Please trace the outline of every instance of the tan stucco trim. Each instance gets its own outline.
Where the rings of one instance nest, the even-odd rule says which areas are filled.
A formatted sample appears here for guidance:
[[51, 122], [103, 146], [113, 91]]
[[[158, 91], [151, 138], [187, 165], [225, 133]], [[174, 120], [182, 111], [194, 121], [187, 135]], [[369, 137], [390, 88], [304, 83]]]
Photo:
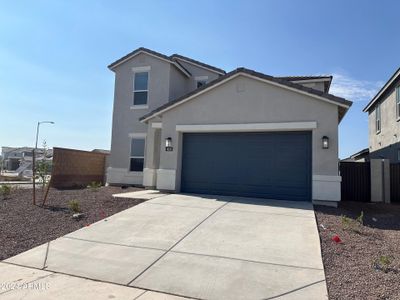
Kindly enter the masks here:
[[309, 130], [317, 128], [317, 122], [313, 121], [307, 122], [290, 122], [268, 123], [259, 123], [237, 124], [211, 124], [189, 125], [176, 125], [176, 131], [179, 132], [250, 132], [277, 131], [300, 130]]
[[161, 129], [162, 127], [162, 122], [154, 122], [151, 124], [152, 128]]
[[192, 95], [185, 99], [165, 108], [165, 109], [159, 111], [140, 121], [144, 123], [153, 118], [160, 115], [165, 112], [170, 110], [205, 93], [222, 85], [229, 81], [234, 79], [240, 76], [243, 76], [249, 78], [269, 84], [275, 86], [285, 89], [320, 100], [330, 103], [334, 105], [339, 106], [346, 108], [350, 108], [350, 105], [340, 103], [327, 99], [323, 97], [305, 92], [301, 90], [277, 83], [251, 75], [241, 72], [227, 78], [226, 79], [200, 91], [197, 93]]

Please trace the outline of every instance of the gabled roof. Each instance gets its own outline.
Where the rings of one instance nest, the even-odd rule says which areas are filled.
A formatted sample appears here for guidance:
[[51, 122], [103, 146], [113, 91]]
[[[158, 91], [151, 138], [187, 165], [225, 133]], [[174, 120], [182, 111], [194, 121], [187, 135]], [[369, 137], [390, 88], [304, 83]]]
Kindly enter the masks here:
[[324, 89], [326, 93], [328, 93], [330, 88], [333, 77], [334, 76], [330, 76], [325, 75], [321, 76], [288, 76], [276, 77], [278, 78], [294, 82], [304, 82], [311, 81], [309, 82], [318, 81], [323, 81], [324, 83]]
[[200, 67], [210, 70], [219, 74], [222, 75], [226, 74], [226, 71], [222, 69], [204, 63], [193, 59], [188, 57], [183, 56], [178, 54], [174, 54], [170, 56], [171, 59], [176, 60], [180, 60], [185, 61], [192, 64], [197, 65]]
[[348, 109], [352, 104], [352, 102], [340, 97], [335, 96], [331, 94], [303, 86], [299, 84], [291, 82], [291, 81], [268, 75], [244, 68], [238, 68], [218, 78], [199, 88], [165, 104], [140, 118], [140, 121], [145, 122], [151, 118], [156, 116], [170, 109], [187, 101], [196, 96], [213, 88], [238, 75], [245, 75], [262, 80], [264, 80], [279, 86], [293, 90], [303, 94], [306, 94], [315, 98], [333, 103], [339, 106], [339, 121], [341, 120]]
[[294, 81], [310, 80], [327, 79], [332, 79], [332, 76], [328, 76], [322, 75], [324, 76], [276, 76], [276, 78], [285, 79], [285, 80]]
[[112, 70], [119, 65], [141, 53], [146, 53], [150, 55], [158, 58], [168, 62], [174, 65], [179, 69], [185, 73], [186, 75], [191, 76], [191, 73], [178, 61], [183, 61], [200, 67], [212, 71], [221, 75], [227, 74], [224, 70], [193, 59], [182, 55], [176, 54], [169, 56], [163, 54], [147, 48], [141, 47], [116, 60], [107, 67]]
[[179, 63], [178, 62], [163, 54], [143, 47], [140, 47], [117, 60], [109, 65], [108, 68], [111, 70], [113, 70], [119, 65], [139, 54], [141, 53], [145, 53], [163, 60], [172, 64], [185, 74], [186, 76], [190, 77], [191, 73]]
[[375, 96], [367, 105], [363, 110], [363, 112], [367, 112], [370, 109], [381, 99], [385, 96], [386, 92], [396, 85], [397, 82], [400, 81], [400, 69], [399, 67], [396, 71], [386, 83], [379, 91]]

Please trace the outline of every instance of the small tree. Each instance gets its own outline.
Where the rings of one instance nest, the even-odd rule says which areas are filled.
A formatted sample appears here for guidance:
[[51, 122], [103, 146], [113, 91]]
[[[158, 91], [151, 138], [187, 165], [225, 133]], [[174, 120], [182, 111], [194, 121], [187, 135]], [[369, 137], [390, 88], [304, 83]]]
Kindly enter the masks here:
[[43, 141], [43, 156], [40, 160], [36, 161], [36, 177], [42, 181], [42, 189], [44, 189], [47, 183], [47, 175], [49, 174], [50, 168], [50, 164], [46, 159], [46, 158], [48, 151], [48, 147], [46, 141]]

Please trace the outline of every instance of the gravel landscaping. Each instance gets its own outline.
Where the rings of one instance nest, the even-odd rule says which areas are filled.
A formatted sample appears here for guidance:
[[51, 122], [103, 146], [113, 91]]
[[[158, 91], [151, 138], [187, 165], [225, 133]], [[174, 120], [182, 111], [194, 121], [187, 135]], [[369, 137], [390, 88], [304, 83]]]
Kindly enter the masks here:
[[[107, 217], [111, 215], [143, 202], [143, 200], [139, 200], [120, 198], [113, 198], [111, 194], [141, 190], [137, 188], [130, 188], [122, 189], [118, 187], [99, 187], [101, 188], [65, 190], [50, 189], [47, 201], [47, 205], [43, 207], [32, 205], [32, 189], [13, 189], [10, 195], [5, 197], [0, 195], [0, 261], [20, 253], [76, 230]], [[70, 208], [70, 201], [78, 203], [79, 209], [84, 215], [81, 219], [77, 220], [72, 218], [73, 213]], [[37, 193], [37, 203], [42, 203], [42, 194], [40, 189]]]
[[[361, 299], [365, 300], [372, 299], [400, 299], [400, 205], [342, 202], [339, 208], [334, 208], [315, 206], [318, 227], [320, 234], [322, 253], [330, 299]], [[331, 240], [336, 234], [342, 242], [336, 242]], [[364, 215], [360, 217], [362, 211]]]

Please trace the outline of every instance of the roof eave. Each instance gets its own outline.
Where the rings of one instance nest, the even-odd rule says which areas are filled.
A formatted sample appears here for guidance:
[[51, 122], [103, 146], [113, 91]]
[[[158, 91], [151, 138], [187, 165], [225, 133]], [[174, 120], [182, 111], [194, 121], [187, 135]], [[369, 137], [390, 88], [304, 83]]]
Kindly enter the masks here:
[[316, 90], [304, 87], [301, 85], [285, 81], [285, 83], [274, 81], [274, 77], [243, 68], [238, 68], [206, 85], [201, 88], [179, 98], [169, 103], [163, 108], [163, 106], [148, 114], [143, 116], [140, 120], [140, 122], [145, 123], [149, 120], [175, 107], [188, 101], [193, 98], [230, 80], [240, 75], [247, 76], [257, 80], [265, 81], [273, 85], [277, 85], [290, 90], [330, 103], [338, 106], [344, 108], [343, 113], [339, 118], [339, 122], [344, 116], [352, 104], [352, 102], [345, 99], [321, 92], [322, 95], [318, 95]]
[[124, 56], [108, 66], [108, 70], [109, 69], [114, 72], [115, 68], [136, 56], [142, 53], [144, 53], [151, 56], [159, 59], [169, 63], [173, 65], [188, 77], [192, 77], [189, 71], [187, 70], [182, 66], [176, 62], [168, 58], [168, 57], [154, 51], [141, 47]]
[[400, 69], [399, 67], [385, 84], [378, 92], [374, 97], [367, 105], [363, 110], [363, 112], [368, 112], [375, 104], [389, 87], [393, 82], [400, 78]]
[[224, 70], [214, 67], [210, 65], [207, 65], [198, 61], [176, 54], [174, 54], [170, 56], [172, 60], [180, 60], [186, 62], [186, 63], [194, 65], [212, 72], [216, 73], [220, 75], [225, 75], [226, 73]]

